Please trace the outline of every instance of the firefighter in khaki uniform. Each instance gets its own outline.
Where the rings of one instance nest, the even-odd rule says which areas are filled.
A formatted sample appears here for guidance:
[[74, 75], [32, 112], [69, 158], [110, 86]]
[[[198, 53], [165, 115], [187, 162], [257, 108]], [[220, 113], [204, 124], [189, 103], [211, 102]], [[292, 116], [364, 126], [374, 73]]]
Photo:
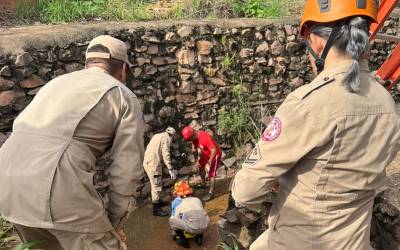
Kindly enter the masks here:
[[[122, 227], [135, 204], [135, 195], [143, 174], [142, 164], [143, 158], [143, 132], [144, 124], [139, 102], [135, 95], [121, 83], [126, 79], [126, 70], [129, 64], [126, 45], [121, 41], [109, 36], [98, 36], [91, 41], [86, 52], [86, 69], [61, 76], [51, 81], [42, 88], [31, 103], [15, 120], [11, 136], [0, 149], [0, 213], [14, 224], [23, 242], [40, 241], [31, 249], [65, 250], [100, 249], [115, 250], [126, 249]], [[108, 207], [95, 189], [95, 160], [107, 150], [111, 151], [112, 164], [109, 168]]]
[[177, 171], [172, 167], [170, 153], [170, 148], [172, 139], [176, 137], [176, 132], [174, 128], [168, 127], [164, 132], [156, 134], [152, 137], [146, 149], [143, 163], [144, 169], [150, 181], [151, 187], [151, 194], [153, 206], [153, 216], [165, 216], [169, 215], [160, 208], [164, 205], [160, 200], [160, 196], [162, 189], [162, 164], [164, 163], [168, 169], [171, 179], [175, 180], [177, 176]]
[[298, 89], [289, 95], [279, 109], [252, 153], [248, 157], [233, 181], [232, 194], [238, 206], [246, 206], [257, 211], [275, 181], [279, 181], [280, 187], [268, 219], [269, 227], [251, 246], [250, 250], [311, 249], [325, 250], [338, 249], [350, 249], [359, 250], [370, 249], [370, 224], [375, 191], [385, 183], [385, 167], [392, 161], [399, 149], [400, 135], [400, 121], [395, 109], [395, 104], [391, 96], [375, 79], [369, 71], [367, 63], [363, 58], [368, 49], [369, 25], [376, 20], [377, 9], [376, 0], [330, 0], [326, 1], [308, 0], [301, 26], [301, 34], [307, 42], [310, 52], [310, 61], [317, 76], [313, 82]]

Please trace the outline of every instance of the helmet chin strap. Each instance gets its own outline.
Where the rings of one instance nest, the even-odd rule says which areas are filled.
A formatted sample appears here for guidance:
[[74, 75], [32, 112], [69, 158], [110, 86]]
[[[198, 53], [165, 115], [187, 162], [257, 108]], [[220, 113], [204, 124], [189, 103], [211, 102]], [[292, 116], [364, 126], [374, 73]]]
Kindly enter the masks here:
[[328, 39], [321, 55], [322, 56], [318, 56], [312, 48], [307, 39], [305, 42], [307, 47], [309, 51], [314, 58], [315, 59], [315, 63], [317, 70], [318, 75], [320, 72], [324, 70], [325, 60], [327, 56], [329, 51], [333, 45], [338, 33], [339, 32], [341, 27], [341, 23], [337, 23], [333, 28], [333, 29]]

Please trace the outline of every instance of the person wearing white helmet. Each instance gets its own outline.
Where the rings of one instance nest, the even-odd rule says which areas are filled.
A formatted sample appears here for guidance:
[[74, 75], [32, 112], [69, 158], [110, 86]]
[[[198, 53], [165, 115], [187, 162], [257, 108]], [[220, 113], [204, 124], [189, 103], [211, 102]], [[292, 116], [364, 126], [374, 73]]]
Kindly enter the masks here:
[[170, 146], [172, 141], [176, 136], [176, 132], [174, 128], [168, 127], [164, 132], [156, 134], [152, 137], [146, 148], [145, 152], [143, 165], [146, 173], [150, 181], [151, 187], [151, 194], [153, 206], [153, 216], [165, 216], [169, 215], [161, 209], [164, 204], [160, 201], [160, 196], [162, 189], [162, 168], [163, 164], [168, 168], [171, 179], [175, 180], [177, 176], [177, 170], [174, 169], [171, 163], [170, 150]]

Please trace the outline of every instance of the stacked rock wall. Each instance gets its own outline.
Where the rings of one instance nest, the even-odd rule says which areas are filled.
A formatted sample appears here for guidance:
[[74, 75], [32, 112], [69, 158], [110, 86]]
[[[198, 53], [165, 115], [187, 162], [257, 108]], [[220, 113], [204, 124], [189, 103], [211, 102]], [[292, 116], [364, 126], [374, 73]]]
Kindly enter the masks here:
[[[126, 42], [130, 50], [130, 59], [134, 63], [133, 78], [129, 79], [127, 84], [139, 98], [141, 102], [147, 127], [147, 136], [168, 125], [177, 126], [195, 120], [202, 126], [215, 131], [218, 111], [225, 105], [229, 105], [232, 100], [230, 92], [232, 85], [238, 82], [244, 85], [251, 95], [251, 102], [254, 107], [278, 103], [294, 89], [313, 80], [304, 46], [298, 34], [298, 25], [264, 22], [247, 23], [241, 28], [237, 19], [235, 24], [225, 27], [217, 22], [188, 25], [176, 24], [159, 28], [136, 27], [117, 30], [100, 32], [110, 34]], [[11, 132], [12, 123], [15, 118], [32, 99], [42, 86], [55, 77], [84, 68], [84, 53], [90, 39], [63, 41], [63, 45], [51, 44], [41, 44], [34, 47], [24, 47], [24, 52], [14, 53], [0, 53], [0, 132]], [[393, 45], [386, 42], [375, 42], [372, 49], [371, 63], [373, 69], [386, 58]]]

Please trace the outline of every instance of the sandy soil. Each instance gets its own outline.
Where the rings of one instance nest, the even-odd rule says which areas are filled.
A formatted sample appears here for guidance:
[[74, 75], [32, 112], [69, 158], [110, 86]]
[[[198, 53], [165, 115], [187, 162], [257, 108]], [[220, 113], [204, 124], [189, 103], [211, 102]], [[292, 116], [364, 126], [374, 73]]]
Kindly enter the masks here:
[[[176, 250], [181, 249], [171, 238], [171, 231], [169, 228], [168, 217], [156, 217], [152, 216], [152, 206], [150, 202], [147, 202], [147, 204], [133, 212], [126, 226], [126, 232], [129, 240], [128, 245], [129, 250]], [[216, 198], [205, 204], [205, 208], [211, 220], [210, 226], [204, 235], [204, 245], [201, 247], [197, 246], [193, 240], [190, 241], [191, 249], [199, 250], [204, 249], [211, 250], [218, 249], [218, 233], [216, 224], [226, 209], [228, 204], [228, 188], [230, 179], [226, 179], [218, 182], [216, 186]], [[201, 197], [205, 195], [204, 190], [196, 190], [196, 196]]]

